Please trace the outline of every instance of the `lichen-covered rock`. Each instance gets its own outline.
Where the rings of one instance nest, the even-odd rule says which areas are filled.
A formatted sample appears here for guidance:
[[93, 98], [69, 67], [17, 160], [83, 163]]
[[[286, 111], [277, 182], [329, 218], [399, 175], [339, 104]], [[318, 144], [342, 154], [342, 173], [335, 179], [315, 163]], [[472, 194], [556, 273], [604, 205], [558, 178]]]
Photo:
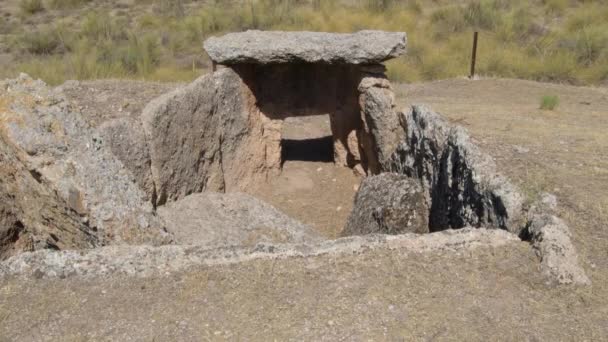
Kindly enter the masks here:
[[405, 53], [407, 40], [405, 32], [362, 31], [350, 34], [317, 32], [291, 32], [250, 30], [245, 32], [235, 33], [230, 33], [222, 37], [213, 37], [204, 42], [204, 47], [213, 62], [224, 64], [238, 64], [242, 63], [253, 64], [298, 63], [359, 64], [375, 64], [397, 57]]
[[261, 242], [272, 243], [299, 243], [319, 241], [320, 239], [311, 228], [289, 217], [270, 205], [249, 195], [242, 193], [231, 193], [227, 194], [207, 192], [192, 195], [158, 208], [159, 215], [167, 222], [168, 228], [174, 235], [177, 243], [215, 247], [220, 246], [243, 246], [254, 245]]
[[95, 230], [100, 244], [121, 243], [143, 243], [160, 244], [169, 242], [171, 238], [166, 232], [163, 225], [154, 214], [152, 205], [145, 200], [145, 195], [135, 183], [132, 175], [115, 156], [103, 140], [73, 108], [60, 91], [49, 88], [41, 81], [35, 81], [23, 74], [17, 79], [0, 82], [0, 131], [6, 142], [16, 148], [18, 157], [25, 166], [62, 198], [65, 203]]
[[280, 170], [280, 130], [276, 126], [276, 122], [262, 115], [255, 105], [255, 99], [250, 90], [234, 70], [226, 68], [202, 77], [185, 87], [159, 97], [148, 104], [142, 114], [142, 121], [148, 143], [151, 160], [151, 170], [159, 205], [202, 191], [227, 191], [238, 190], [261, 179], [265, 179], [268, 170]]
[[151, 166], [151, 162], [146, 137], [140, 122], [131, 118], [125, 117], [109, 120], [104, 122], [98, 127], [98, 131], [105, 144], [109, 146], [112, 152], [124, 165], [133, 175], [137, 184], [147, 195], [146, 199], [154, 201], [154, 184], [152, 179]]
[[357, 193], [353, 208], [341, 236], [362, 235], [377, 233], [390, 234], [413, 233], [429, 233], [428, 216], [429, 212], [426, 203], [422, 187], [414, 180], [402, 175], [391, 173], [385, 173], [365, 178]]
[[524, 227], [523, 206], [523, 196], [511, 182], [497, 172], [495, 163], [490, 156], [484, 153], [473, 143], [465, 130], [461, 127], [449, 125], [440, 115], [431, 111], [423, 106], [413, 106], [411, 111], [401, 114], [401, 123], [406, 132], [405, 138], [399, 145], [389, 160], [381, 165], [381, 170], [401, 173], [417, 179], [422, 183], [430, 210], [430, 230], [435, 231], [450, 228], [461, 228], [467, 226], [505, 229], [516, 234]]

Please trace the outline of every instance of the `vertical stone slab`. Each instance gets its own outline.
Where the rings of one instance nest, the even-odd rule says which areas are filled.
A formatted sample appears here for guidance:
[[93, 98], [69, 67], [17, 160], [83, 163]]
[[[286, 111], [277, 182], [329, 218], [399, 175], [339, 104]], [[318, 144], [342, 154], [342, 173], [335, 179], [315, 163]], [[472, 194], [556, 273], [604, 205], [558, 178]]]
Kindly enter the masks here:
[[360, 106], [361, 110], [361, 120], [364, 126], [358, 136], [361, 141], [366, 163], [366, 168], [369, 173], [376, 174], [380, 172], [383, 164], [388, 161], [402, 139], [404, 134], [404, 130], [399, 123], [399, 118], [395, 110], [394, 95], [390, 83], [384, 73], [384, 67], [380, 65], [368, 66], [363, 69], [365, 72], [358, 86]]

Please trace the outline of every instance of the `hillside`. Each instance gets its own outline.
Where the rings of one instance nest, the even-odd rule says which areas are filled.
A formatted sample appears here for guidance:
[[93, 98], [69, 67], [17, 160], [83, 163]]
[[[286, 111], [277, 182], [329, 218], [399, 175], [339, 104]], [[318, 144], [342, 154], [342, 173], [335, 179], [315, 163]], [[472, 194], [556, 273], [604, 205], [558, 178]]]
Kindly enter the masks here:
[[251, 0], [247, 1], [135, 0], [7, 0], [0, 2], [0, 77], [14, 76], [22, 71], [56, 85], [68, 79], [127, 78], [166, 81], [189, 81], [209, 68], [209, 61], [201, 49], [202, 41], [209, 36], [248, 29], [347, 32], [365, 29], [376, 29], [407, 32], [409, 36], [409, 54], [389, 64], [389, 75], [395, 81], [413, 82], [463, 76], [468, 74], [472, 31], [481, 31], [477, 72], [482, 75], [578, 84], [606, 84], [608, 77], [608, 9], [606, 1], [558, 0], [513, 1], [495, 0], [456, 1], [436, 0]]

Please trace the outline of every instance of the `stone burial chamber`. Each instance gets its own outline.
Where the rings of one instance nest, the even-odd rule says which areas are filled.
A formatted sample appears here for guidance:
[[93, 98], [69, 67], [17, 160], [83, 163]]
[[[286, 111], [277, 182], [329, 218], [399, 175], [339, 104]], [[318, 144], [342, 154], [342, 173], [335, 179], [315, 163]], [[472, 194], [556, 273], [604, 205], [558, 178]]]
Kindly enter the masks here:
[[[24, 75], [14, 80], [0, 81], [0, 245], [0, 260], [38, 249], [83, 249], [115, 245], [192, 245], [201, 248], [228, 246], [254, 246], [260, 242], [274, 244], [303, 244], [312, 255], [324, 248], [317, 232], [242, 191], [279, 173], [282, 165], [282, 124], [289, 116], [329, 115], [334, 162], [365, 175], [354, 199], [354, 207], [336, 244], [376, 240], [379, 235], [400, 235], [403, 243], [419, 241], [441, 248], [468, 235], [474, 241], [486, 241], [490, 236], [529, 241], [539, 256], [543, 272], [560, 283], [589, 283], [570, 238], [569, 227], [555, 215], [555, 209], [543, 202], [529, 204], [516, 187], [500, 173], [491, 157], [481, 151], [463, 128], [455, 126], [425, 106], [415, 105], [399, 112], [395, 107], [394, 96], [382, 62], [405, 53], [406, 35], [398, 32], [364, 31], [351, 34], [247, 31], [209, 39], [203, 44], [215, 66], [213, 72], [149, 102], [138, 118], [117, 118], [95, 126], [66, 99], [60, 88], [51, 88]], [[0, 269], [0, 275], [18, 273], [37, 258], [29, 254]], [[360, 240], [355, 235], [370, 235]]]

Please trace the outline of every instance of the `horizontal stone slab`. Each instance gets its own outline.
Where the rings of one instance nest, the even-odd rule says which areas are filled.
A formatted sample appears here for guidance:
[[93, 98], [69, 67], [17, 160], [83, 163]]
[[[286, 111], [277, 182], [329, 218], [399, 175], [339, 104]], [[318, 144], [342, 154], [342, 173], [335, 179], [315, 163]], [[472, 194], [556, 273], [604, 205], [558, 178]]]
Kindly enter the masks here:
[[246, 63], [255, 64], [296, 63], [300, 62], [313, 63], [346, 64], [375, 64], [403, 55], [406, 50], [407, 38], [405, 32], [363, 31], [350, 34], [338, 33], [310, 32], [293, 32], [249, 30], [245, 32], [227, 34], [221, 37], [212, 37], [205, 41], [204, 47], [213, 62], [221, 64], [237, 64]]

